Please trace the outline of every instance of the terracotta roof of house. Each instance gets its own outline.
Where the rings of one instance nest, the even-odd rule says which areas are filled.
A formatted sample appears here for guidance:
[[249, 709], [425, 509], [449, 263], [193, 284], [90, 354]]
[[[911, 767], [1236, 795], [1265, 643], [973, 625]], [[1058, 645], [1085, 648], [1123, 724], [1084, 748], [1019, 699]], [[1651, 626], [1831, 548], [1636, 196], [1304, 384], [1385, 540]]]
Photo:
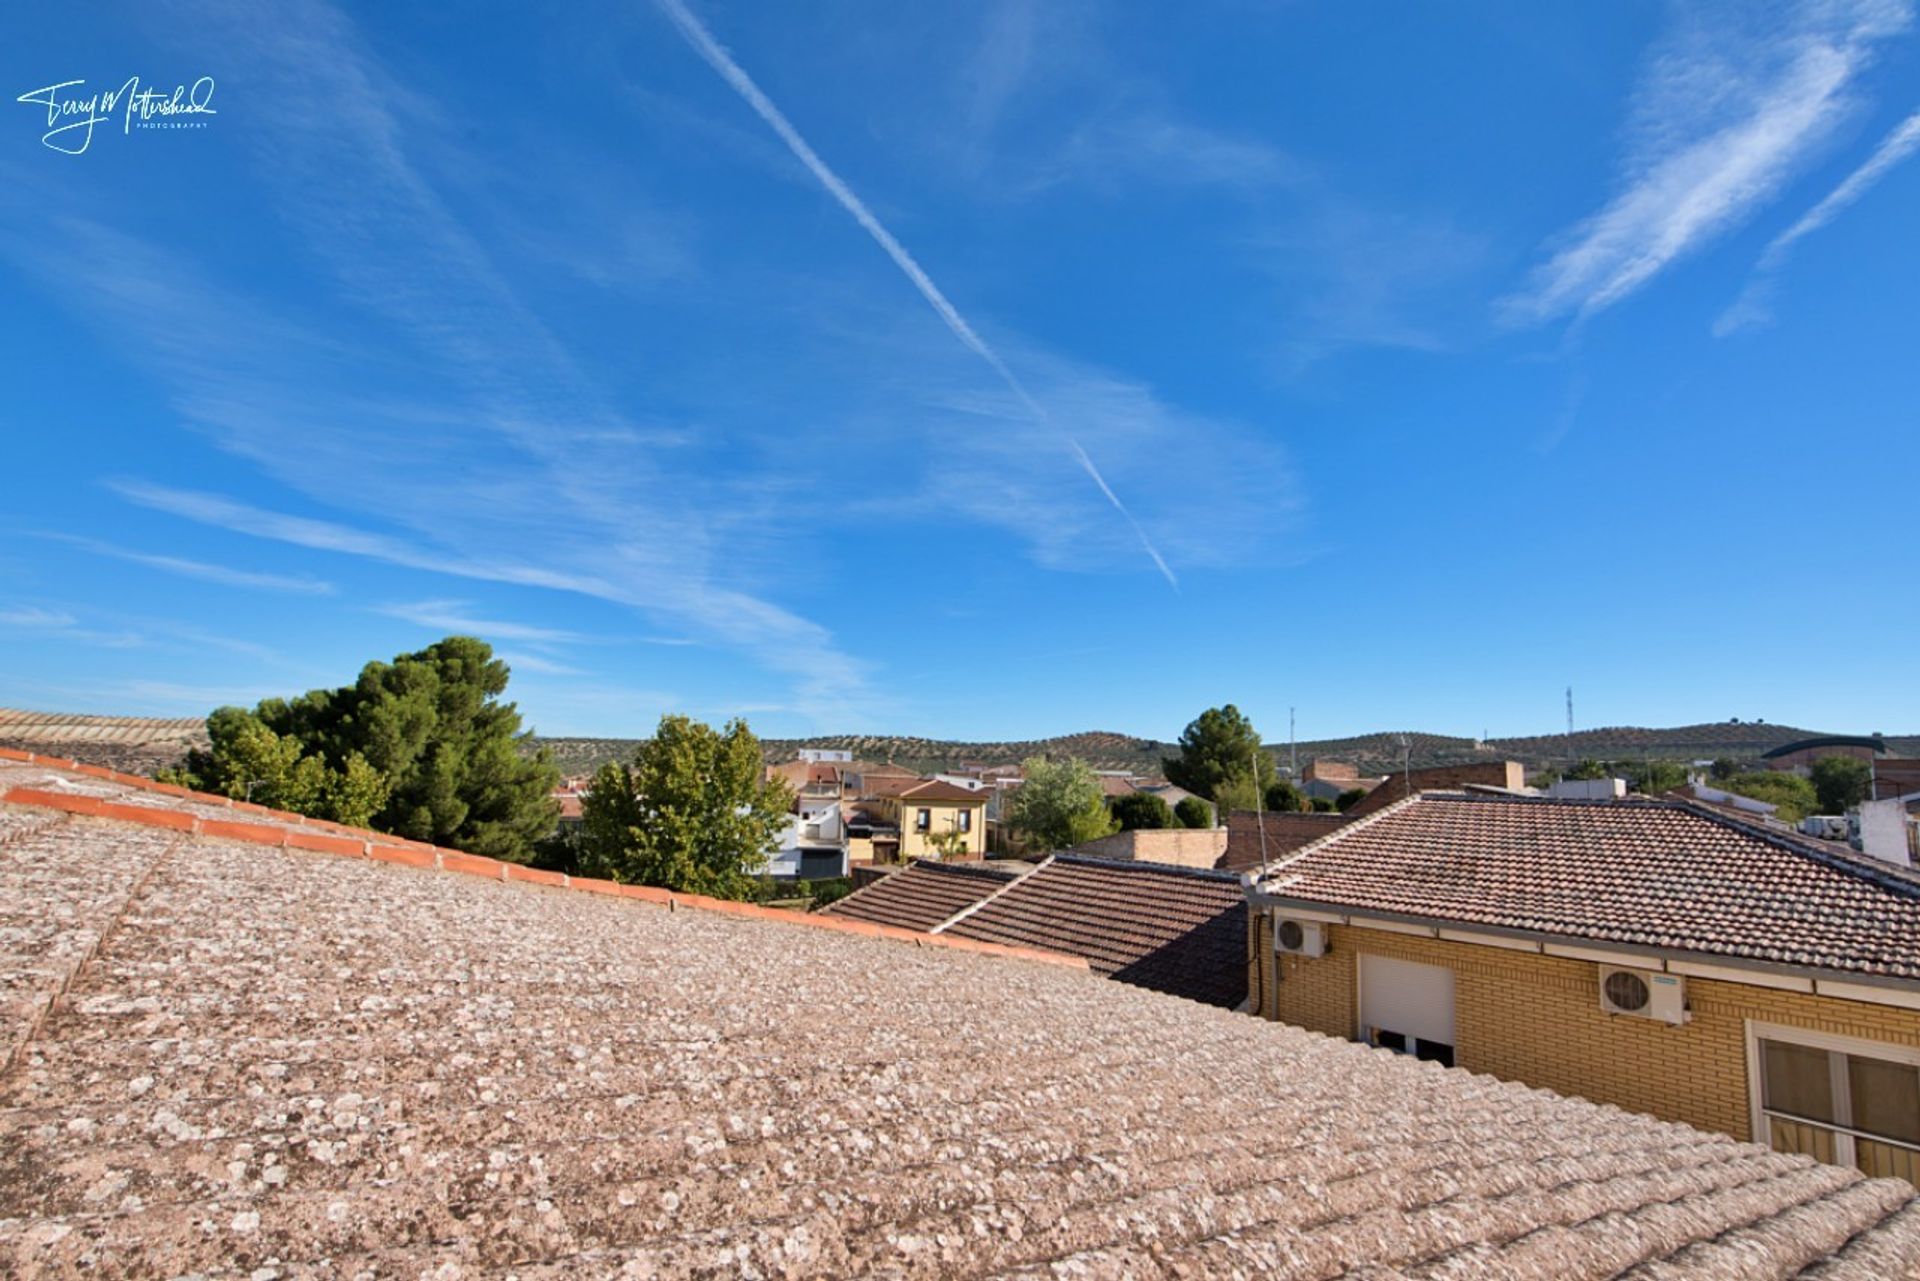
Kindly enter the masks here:
[[988, 794], [987, 789], [971, 789], [942, 780], [935, 779], [925, 781], [909, 787], [899, 793], [901, 800], [920, 801], [950, 801], [984, 803]]
[[923, 781], [918, 776], [910, 775], [903, 776], [889, 775], [865, 775], [860, 777], [859, 795], [861, 799], [896, 798]]
[[1311, 842], [1327, 835], [1349, 821], [1345, 814], [1317, 812], [1258, 812], [1250, 810], [1235, 810], [1227, 813], [1228, 846], [1215, 865], [1220, 870], [1252, 871], [1260, 868], [1262, 861], [1261, 828], [1265, 831], [1265, 858], [1269, 864]]
[[1120, 797], [1142, 790], [1133, 779], [1109, 774], [1098, 775], [1103, 796], [1109, 799]]
[[822, 909], [828, 914], [920, 931], [930, 931], [959, 912], [982, 901], [1033, 868], [1028, 864], [1013, 860], [1000, 860], [990, 863], [967, 863], [918, 860], [901, 870], [893, 872]]
[[1920, 1269], [1920, 1211], [1912, 1186], [1186, 1002], [1162, 1000], [1055, 965], [1027, 965], [876, 926], [689, 900], [580, 892], [582, 882], [514, 883], [479, 859], [404, 867], [371, 837], [95, 775], [0, 765], [0, 1274], [564, 1277], [1345, 1274], [1536, 1279], [1649, 1274], [1877, 1281]]
[[1032, 947], [1086, 958], [1093, 972], [1130, 984], [1215, 1005], [1234, 1007], [1246, 999], [1247, 942], [1244, 889], [1238, 876], [1205, 870], [1060, 854], [1042, 863], [1031, 873], [940, 930], [947, 935]]
[[1820, 842], [1796, 839], [1687, 802], [1646, 800], [1578, 801], [1430, 793], [1417, 796], [1304, 848], [1258, 887], [1271, 896], [1367, 911], [1676, 952], [1700, 953], [1769, 964], [1920, 980], [1920, 877]]

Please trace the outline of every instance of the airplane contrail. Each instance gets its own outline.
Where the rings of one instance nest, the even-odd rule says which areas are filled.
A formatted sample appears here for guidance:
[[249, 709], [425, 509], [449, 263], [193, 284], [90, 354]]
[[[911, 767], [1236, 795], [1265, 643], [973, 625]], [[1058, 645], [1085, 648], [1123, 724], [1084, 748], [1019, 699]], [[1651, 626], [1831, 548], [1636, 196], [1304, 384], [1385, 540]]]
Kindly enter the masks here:
[[682, 0], [656, 0], [695, 51], [750, 105], [812, 174], [882, 248], [954, 334], [967, 347], [981, 358], [999, 377], [1035, 420], [1060, 432], [1078, 463], [1118, 513], [1125, 519], [1158, 570], [1177, 591], [1178, 580], [1141, 525], [1116, 494], [1077, 439], [1058, 426], [994, 350], [977, 333], [894, 236], [879, 221], [843, 180], [823, 161], [777, 107], [716, 40]]

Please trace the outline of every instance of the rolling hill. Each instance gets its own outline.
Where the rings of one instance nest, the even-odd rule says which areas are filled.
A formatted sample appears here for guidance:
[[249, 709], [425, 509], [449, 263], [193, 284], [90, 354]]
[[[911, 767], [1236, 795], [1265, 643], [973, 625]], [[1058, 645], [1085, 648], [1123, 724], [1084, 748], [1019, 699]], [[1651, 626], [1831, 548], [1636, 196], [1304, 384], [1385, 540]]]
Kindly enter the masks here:
[[[1830, 731], [1754, 722], [1725, 722], [1668, 728], [1607, 727], [1560, 734], [1476, 740], [1417, 732], [1389, 732], [1297, 743], [1300, 764], [1320, 756], [1353, 764], [1364, 774], [1388, 773], [1401, 767], [1403, 736], [1412, 767], [1514, 758], [1535, 769], [1581, 759], [1752, 759], [1784, 743]], [[1172, 743], [1107, 732], [1088, 732], [1037, 740], [970, 742], [908, 736], [854, 735], [762, 740], [769, 763], [793, 759], [802, 747], [847, 750], [862, 762], [893, 763], [927, 773], [969, 763], [1014, 764], [1034, 755], [1083, 758], [1096, 768], [1159, 774], [1161, 759], [1177, 750]], [[204, 727], [196, 720], [70, 715], [0, 710], [0, 746], [41, 751], [144, 773], [178, 761], [189, 747], [205, 744]], [[630, 758], [639, 739], [540, 736], [529, 740], [528, 748], [547, 747], [566, 773], [585, 773], [607, 761]], [[1920, 756], [1920, 735], [1887, 736], [1888, 749], [1899, 755]], [[1268, 744], [1283, 764], [1289, 756], [1287, 743]]]

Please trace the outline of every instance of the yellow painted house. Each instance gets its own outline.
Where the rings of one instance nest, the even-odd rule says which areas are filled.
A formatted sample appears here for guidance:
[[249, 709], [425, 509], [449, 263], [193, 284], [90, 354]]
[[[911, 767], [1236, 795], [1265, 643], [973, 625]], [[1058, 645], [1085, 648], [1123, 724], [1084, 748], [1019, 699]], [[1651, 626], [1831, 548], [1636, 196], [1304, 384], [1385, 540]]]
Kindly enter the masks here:
[[1249, 984], [1255, 1013], [1379, 1048], [1699, 1126], [1821, 1160], [1920, 1183], [1920, 875], [1843, 847], [1752, 823], [1697, 802], [1645, 799], [1570, 801], [1468, 793], [1422, 793], [1294, 851], [1249, 887]]
[[973, 790], [940, 779], [903, 780], [901, 786], [875, 789], [882, 793], [863, 797], [859, 804], [877, 824], [897, 830], [898, 845], [889, 850], [878, 836], [874, 840], [874, 857], [881, 861], [909, 861], [916, 858], [980, 858], [986, 853], [986, 790]]

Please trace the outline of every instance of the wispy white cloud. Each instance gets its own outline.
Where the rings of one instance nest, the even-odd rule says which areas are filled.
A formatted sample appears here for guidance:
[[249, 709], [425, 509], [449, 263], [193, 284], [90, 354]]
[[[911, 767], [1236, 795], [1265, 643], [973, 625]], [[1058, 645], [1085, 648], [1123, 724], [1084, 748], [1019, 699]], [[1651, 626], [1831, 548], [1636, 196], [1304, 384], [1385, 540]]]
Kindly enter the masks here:
[[1526, 288], [1502, 302], [1507, 318], [1522, 323], [1593, 314], [1624, 299], [1678, 260], [1745, 222], [1811, 161], [1856, 104], [1855, 82], [1885, 40], [1909, 26], [1912, 6], [1904, 0], [1806, 0], [1783, 9], [1771, 6], [1742, 11], [1707, 5], [1685, 10], [1678, 29], [1662, 42], [1634, 96], [1631, 144], [1618, 192], [1603, 208], [1565, 233], [1550, 258], [1535, 270]]
[[430, 550], [401, 539], [327, 521], [264, 510], [218, 495], [134, 481], [117, 481], [111, 487], [134, 503], [237, 533], [464, 578], [556, 590], [670, 615], [717, 641], [759, 655], [766, 666], [796, 679], [795, 705], [807, 707], [814, 719], [858, 716], [866, 680], [864, 666], [835, 647], [826, 629], [764, 600], [698, 579], [682, 579], [666, 585], [646, 576], [555, 571], [514, 559], [475, 558]]
[[550, 645], [563, 645], [577, 642], [583, 638], [575, 631], [505, 621], [481, 619], [467, 613], [468, 602], [456, 600], [431, 600], [375, 607], [377, 612], [422, 626], [447, 632]]
[[530, 672], [555, 676], [579, 676], [587, 674], [582, 670], [548, 658], [527, 652], [507, 651], [496, 651], [495, 657], [504, 662], [515, 672]]
[[[1015, 535], [1035, 562], [1049, 569], [1110, 574], [1132, 568], [1138, 547], [1095, 492], [1075, 481], [1073, 461], [1047, 446], [1049, 429], [1035, 422], [1012, 395], [980, 383], [963, 351], [923, 330], [899, 329], [887, 335], [861, 335], [861, 346], [897, 373], [841, 429], [850, 449], [910, 430], [923, 444], [924, 461], [886, 484], [848, 495], [844, 515], [857, 523], [950, 521], [954, 516]], [[1029, 345], [1017, 349], [1018, 358], [1062, 424], [1098, 430], [1112, 445], [1116, 480], [1136, 496], [1134, 507], [1153, 540], [1184, 565], [1215, 570], [1276, 562], [1282, 543], [1298, 533], [1307, 505], [1280, 423], [1253, 425], [1182, 409], [1144, 382]]]
[[[1050, 416], [993, 348], [986, 343], [918, 263], [837, 174], [820, 157], [782, 113], [681, 0], [657, 0], [661, 7], [691, 46], [777, 134], [794, 155], [885, 252], [962, 344], [988, 365], [1036, 421], [1059, 429]], [[1080, 441], [1070, 432], [1062, 431], [1062, 438], [1079, 467], [1132, 529], [1144, 551], [1168, 583], [1178, 589], [1178, 579], [1138, 521], [1122, 502]]]
[[75, 626], [78, 620], [70, 613], [33, 606], [18, 606], [0, 610], [0, 625], [19, 628], [65, 629]]
[[164, 572], [238, 588], [304, 595], [330, 595], [336, 590], [333, 584], [307, 575], [287, 575], [239, 569], [185, 558], [142, 552], [93, 539], [43, 531], [35, 536], [69, 544], [101, 556], [117, 559]]
[[1785, 264], [1796, 242], [1823, 228], [1861, 198], [1892, 169], [1920, 149], [1920, 111], [1909, 116], [1886, 135], [1871, 156], [1816, 205], [1767, 245], [1757, 264], [1754, 277], [1712, 326], [1715, 336], [1724, 336], [1743, 328], [1764, 323], [1771, 317], [1769, 304], [1773, 290], [1773, 275]]

